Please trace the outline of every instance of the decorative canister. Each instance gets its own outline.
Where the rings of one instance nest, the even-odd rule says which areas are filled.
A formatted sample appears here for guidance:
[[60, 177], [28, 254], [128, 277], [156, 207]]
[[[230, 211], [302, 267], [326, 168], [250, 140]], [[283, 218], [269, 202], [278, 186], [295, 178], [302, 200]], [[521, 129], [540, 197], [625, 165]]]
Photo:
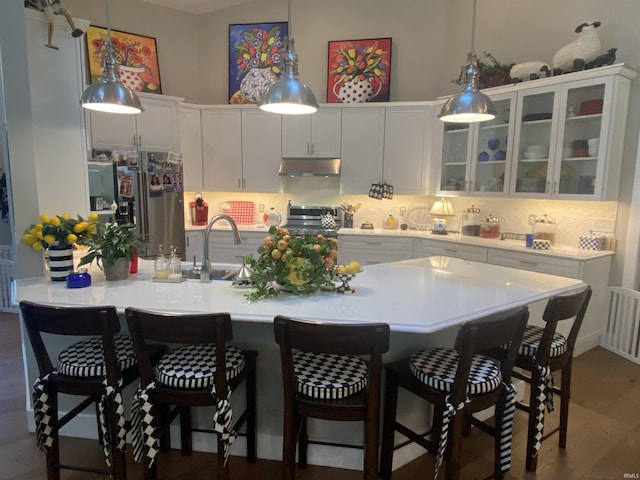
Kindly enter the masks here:
[[461, 231], [461, 235], [468, 236], [479, 236], [480, 231], [481, 219], [480, 209], [472, 205], [471, 207], [463, 210]]
[[545, 214], [542, 218], [537, 218], [533, 226], [534, 240], [540, 239], [541, 240], [549, 240], [551, 245], [555, 245], [555, 240], [556, 236], [557, 226], [554, 219]]
[[281, 214], [278, 211], [277, 212], [273, 206], [269, 211], [264, 213], [263, 220], [266, 226], [279, 226], [282, 220]]
[[190, 213], [192, 225], [206, 225], [208, 222], [208, 204], [204, 200], [201, 192], [196, 192], [194, 195], [194, 201], [189, 203]]
[[489, 216], [483, 219], [480, 225], [479, 236], [480, 238], [499, 239], [501, 235], [501, 229], [499, 219], [489, 214]]
[[548, 240], [542, 240], [538, 239], [538, 240], [534, 239], [533, 241], [532, 248], [536, 250], [549, 250], [551, 245], [550, 241]]
[[599, 251], [604, 249], [604, 243], [605, 237], [603, 234], [590, 232], [588, 233], [583, 233], [578, 235], [578, 248], [586, 250], [594, 250]]

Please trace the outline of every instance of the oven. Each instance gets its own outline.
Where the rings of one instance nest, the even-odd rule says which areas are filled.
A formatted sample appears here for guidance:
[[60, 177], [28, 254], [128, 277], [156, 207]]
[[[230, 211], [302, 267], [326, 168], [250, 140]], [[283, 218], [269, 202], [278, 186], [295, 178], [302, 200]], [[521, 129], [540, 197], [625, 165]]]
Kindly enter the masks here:
[[289, 230], [290, 235], [295, 236], [305, 236], [321, 234], [328, 238], [337, 238], [337, 232], [342, 223], [339, 207], [333, 206], [325, 206], [293, 205], [289, 204], [287, 210], [287, 217], [285, 225], [282, 226]]

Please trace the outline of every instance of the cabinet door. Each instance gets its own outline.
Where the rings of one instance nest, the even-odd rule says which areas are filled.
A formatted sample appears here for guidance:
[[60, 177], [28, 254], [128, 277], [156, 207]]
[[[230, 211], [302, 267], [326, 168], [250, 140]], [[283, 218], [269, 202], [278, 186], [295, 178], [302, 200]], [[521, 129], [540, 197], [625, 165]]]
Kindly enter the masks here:
[[311, 131], [311, 156], [318, 158], [339, 158], [341, 155], [341, 120], [342, 108], [325, 108], [319, 109], [316, 113], [311, 115], [312, 128]]
[[136, 116], [138, 147], [141, 150], [152, 151], [156, 150], [167, 151], [175, 151], [179, 149], [178, 105], [175, 101], [171, 100], [151, 98], [143, 97], [141, 101], [145, 111]]
[[441, 148], [434, 152], [434, 159], [441, 158], [438, 168], [439, 172], [436, 176], [438, 182], [434, 189], [439, 193], [464, 192], [468, 190], [468, 179], [469, 175], [468, 170], [469, 160], [472, 149], [472, 141], [471, 130], [469, 124], [447, 123], [438, 120], [434, 120], [439, 138], [434, 144], [438, 144], [441, 137]]
[[474, 127], [474, 144], [469, 157], [469, 185], [468, 190], [470, 194], [478, 194], [484, 196], [505, 196], [508, 191], [507, 187], [510, 177], [511, 155], [510, 150], [513, 128], [509, 128], [514, 124], [509, 122], [511, 115], [511, 111], [515, 106], [515, 94], [505, 94], [492, 97], [498, 115], [490, 121], [478, 123]]
[[513, 164], [510, 188], [511, 196], [542, 198], [551, 196], [554, 154], [560, 115], [558, 96], [559, 92], [559, 87], [541, 87], [523, 91], [518, 94], [515, 140], [513, 147]]
[[242, 184], [243, 190], [251, 192], [260, 192], [279, 193], [281, 189], [278, 170], [281, 159], [281, 122], [278, 115], [261, 111], [257, 109], [243, 109], [242, 114], [242, 155], [243, 163], [242, 167], [243, 179]]
[[355, 107], [353, 108], [343, 108], [342, 114], [341, 157], [341, 194], [368, 194], [371, 184], [380, 182], [382, 178], [385, 118], [385, 107]]
[[185, 255], [186, 261], [190, 262], [195, 258], [196, 265], [200, 265], [202, 261], [203, 250], [202, 239], [203, 235], [203, 231], [188, 231], [185, 235]]
[[136, 115], [116, 115], [104, 112], [90, 111], [89, 116], [92, 148], [97, 149], [110, 149], [133, 150], [137, 150]]
[[310, 143], [311, 127], [311, 118], [314, 113], [310, 115], [282, 115], [282, 158], [306, 158], [311, 156], [311, 147]]
[[239, 191], [242, 187], [242, 159], [241, 110], [236, 108], [202, 109], [202, 146], [204, 178], [204, 189], [208, 191]]
[[203, 189], [203, 172], [202, 157], [200, 109], [196, 107], [192, 107], [180, 106], [179, 113], [180, 151], [183, 156], [183, 167], [184, 189], [188, 191], [198, 191]]
[[421, 194], [425, 193], [426, 173], [426, 144], [427, 132], [431, 125], [429, 107], [386, 107], [385, 127], [383, 181], [394, 186], [394, 194]]

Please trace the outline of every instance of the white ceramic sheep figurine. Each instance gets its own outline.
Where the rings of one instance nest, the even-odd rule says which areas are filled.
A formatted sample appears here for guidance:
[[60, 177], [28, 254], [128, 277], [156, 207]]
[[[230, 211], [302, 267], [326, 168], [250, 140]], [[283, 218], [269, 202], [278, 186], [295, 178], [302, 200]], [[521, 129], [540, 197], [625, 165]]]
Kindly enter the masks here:
[[552, 64], [554, 70], [567, 71], [573, 70], [575, 60], [580, 60], [585, 63], [592, 61], [600, 55], [601, 51], [601, 44], [596, 29], [602, 24], [598, 20], [593, 22], [580, 24], [574, 31], [579, 35], [574, 41], [564, 46], [555, 53], [553, 57]]

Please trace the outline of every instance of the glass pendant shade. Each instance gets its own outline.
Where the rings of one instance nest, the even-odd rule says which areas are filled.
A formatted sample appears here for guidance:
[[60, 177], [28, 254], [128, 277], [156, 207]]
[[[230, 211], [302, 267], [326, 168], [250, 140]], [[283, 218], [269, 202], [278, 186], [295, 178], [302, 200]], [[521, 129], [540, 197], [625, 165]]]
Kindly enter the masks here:
[[257, 106], [262, 110], [273, 113], [288, 114], [309, 114], [318, 111], [318, 103], [312, 90], [305, 84], [298, 79], [298, 57], [294, 48], [294, 40], [289, 38], [287, 44], [287, 51], [283, 59], [284, 69], [281, 79], [280, 79], [269, 87], [262, 96]]
[[107, 0], [106, 4], [107, 12], [107, 39], [103, 41], [102, 64], [103, 75], [99, 81], [87, 87], [82, 96], [80, 102], [83, 107], [90, 110], [112, 113], [127, 114], [136, 114], [140, 113], [144, 110], [138, 97], [132, 89], [122, 84], [119, 80], [119, 65], [115, 57], [111, 40], [111, 36], [109, 16], [109, 4]]

